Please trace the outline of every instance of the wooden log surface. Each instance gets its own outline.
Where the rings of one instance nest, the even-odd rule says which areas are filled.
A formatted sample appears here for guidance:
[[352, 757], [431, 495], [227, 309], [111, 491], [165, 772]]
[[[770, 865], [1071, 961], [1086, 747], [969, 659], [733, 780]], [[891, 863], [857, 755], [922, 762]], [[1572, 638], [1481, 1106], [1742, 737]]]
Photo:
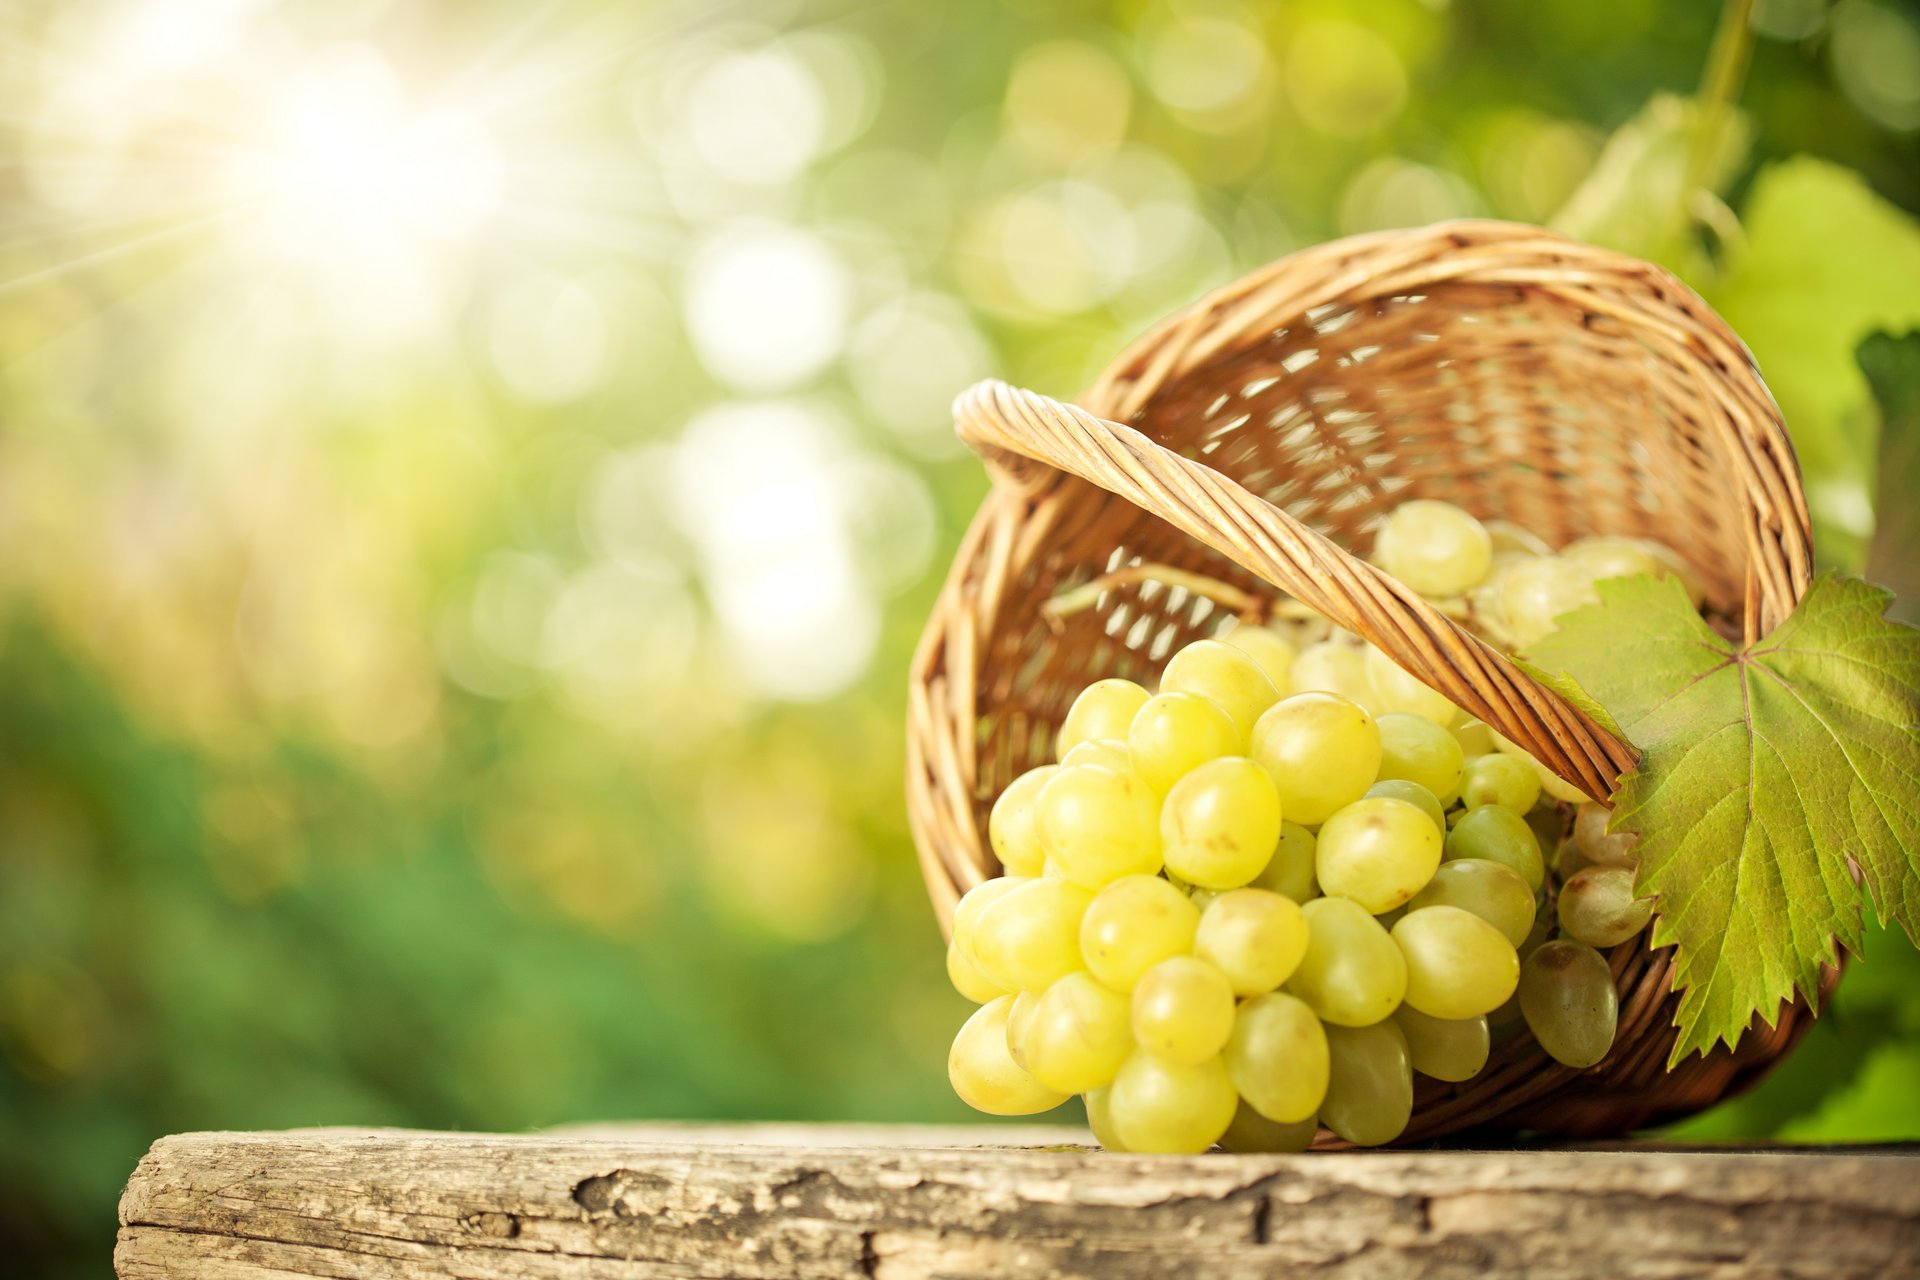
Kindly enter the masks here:
[[1660, 1148], [1386, 1151], [1290, 1155], [1124, 1156], [1085, 1149], [1085, 1131], [1050, 1127], [722, 1126], [644, 1125], [505, 1135], [331, 1129], [267, 1133], [195, 1133], [160, 1139], [136, 1168], [122, 1201], [116, 1267], [123, 1280], [240, 1280], [456, 1276], [482, 1280], [817, 1278], [1034, 1277], [1338, 1277], [1345, 1280], [1620, 1277], [1920, 1278], [1920, 1148]]

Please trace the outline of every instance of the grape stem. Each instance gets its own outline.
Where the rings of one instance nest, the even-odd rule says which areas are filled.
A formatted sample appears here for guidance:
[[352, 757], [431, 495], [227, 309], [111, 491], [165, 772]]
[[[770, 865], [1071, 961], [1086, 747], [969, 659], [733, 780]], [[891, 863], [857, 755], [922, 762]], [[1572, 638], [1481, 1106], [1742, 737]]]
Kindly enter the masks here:
[[1065, 618], [1094, 606], [1108, 593], [1119, 588], [1140, 583], [1157, 583], [1169, 588], [1181, 588], [1212, 601], [1244, 620], [1266, 617], [1272, 607], [1270, 602], [1236, 586], [1205, 575], [1159, 563], [1146, 562], [1118, 569], [1060, 593], [1041, 606], [1042, 615], [1057, 633], [1061, 629]]

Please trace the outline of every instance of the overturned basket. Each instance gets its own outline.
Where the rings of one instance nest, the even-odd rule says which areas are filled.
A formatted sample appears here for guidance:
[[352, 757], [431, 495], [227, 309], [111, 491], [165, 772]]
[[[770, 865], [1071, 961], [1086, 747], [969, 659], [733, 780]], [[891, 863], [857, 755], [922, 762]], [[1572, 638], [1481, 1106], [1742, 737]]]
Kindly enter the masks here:
[[[1634, 751], [1393, 579], [1356, 557], [1388, 509], [1413, 497], [1446, 499], [1483, 517], [1513, 520], [1556, 544], [1599, 533], [1656, 537], [1681, 552], [1705, 589], [1707, 609], [1752, 637], [1783, 621], [1809, 584], [1810, 536], [1797, 466], [1777, 410], [1740, 341], [1693, 293], [1662, 269], [1526, 226], [1475, 220], [1353, 238], [1297, 253], [1224, 288], [1159, 325], [1124, 352], [1074, 406], [989, 381], [955, 404], [959, 434], [986, 459], [997, 483], [967, 533], [914, 660], [910, 700], [908, 803], [926, 882], [944, 930], [960, 893], [999, 871], [984, 834], [990, 804], [1013, 776], [1049, 758], [1054, 734], [1077, 690], [1115, 674], [1150, 683], [1173, 649], [1216, 628], [1205, 603], [1145, 584], [1117, 586], [1094, 608], [1052, 621], [1040, 609], [1054, 595], [1133, 562], [1165, 563], [1271, 596], [1275, 587], [1358, 634], [1590, 795], [1606, 797]], [[1664, 1069], [1674, 1042], [1671, 954], [1649, 949], [1643, 936], [1611, 953], [1621, 1012], [1613, 1051], [1584, 1072], [1557, 1065], [1524, 1033], [1497, 1046], [1482, 1073], [1460, 1085], [1422, 1079], [1404, 1144], [1480, 1127], [1594, 1135], [1627, 1131], [1692, 1113], [1753, 1082], [1803, 1034], [1813, 1014], [1799, 1003], [1726, 1049]]]

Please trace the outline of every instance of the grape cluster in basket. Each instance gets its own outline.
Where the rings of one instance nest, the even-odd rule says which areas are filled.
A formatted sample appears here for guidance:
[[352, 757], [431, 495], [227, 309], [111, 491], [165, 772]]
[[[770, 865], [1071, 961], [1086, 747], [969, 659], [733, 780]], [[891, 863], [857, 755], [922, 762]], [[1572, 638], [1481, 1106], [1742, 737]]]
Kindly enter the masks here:
[[[956, 907], [947, 967], [956, 989], [981, 1006], [959, 1031], [949, 1058], [950, 1079], [964, 1101], [991, 1114], [1036, 1114], [1081, 1093], [1094, 1134], [1110, 1149], [1149, 1152], [1304, 1149], [1320, 1126], [1357, 1145], [1391, 1142], [1410, 1122], [1414, 1074], [1465, 1082], [1485, 1067], [1492, 1043], [1525, 1027], [1551, 1057], [1573, 1068], [1595, 1065], [1612, 1046], [1618, 1001], [1606, 949], [1643, 930], [1653, 904], [1635, 896], [1631, 838], [1607, 832], [1608, 813], [1367, 644], [1283, 600], [1270, 621], [1190, 643], [1169, 658], [1156, 693], [1126, 679], [1097, 680], [1076, 698], [1057, 735], [1058, 760], [1014, 778], [991, 809], [988, 838], [1007, 874], [974, 887]], [[1594, 580], [1633, 573], [1684, 573], [1666, 547], [1624, 538], [1590, 538], [1554, 553], [1523, 530], [1484, 524], [1450, 504], [1420, 500], [1397, 507], [1377, 535], [1375, 562], [1492, 641], [1517, 648], [1549, 632], [1555, 617], [1591, 598]]]

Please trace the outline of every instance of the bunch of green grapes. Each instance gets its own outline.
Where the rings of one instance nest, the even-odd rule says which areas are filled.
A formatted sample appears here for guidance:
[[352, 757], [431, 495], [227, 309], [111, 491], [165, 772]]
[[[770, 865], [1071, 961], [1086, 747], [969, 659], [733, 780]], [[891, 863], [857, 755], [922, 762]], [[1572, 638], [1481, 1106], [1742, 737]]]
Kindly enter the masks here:
[[[1495, 1038], [1525, 1025], [1548, 1054], [1575, 1068], [1596, 1064], [1612, 1045], [1618, 997], [1604, 948], [1626, 941], [1646, 925], [1652, 904], [1634, 894], [1633, 854], [1596, 804], [1567, 813], [1579, 793], [1369, 646], [1245, 624], [1175, 652], [1155, 692], [1125, 679], [1097, 680], [1075, 699], [1056, 736], [1057, 759], [1014, 778], [991, 808], [987, 836], [1006, 873], [972, 888], [956, 906], [947, 969], [957, 990], [980, 1006], [953, 1043], [948, 1074], [964, 1101], [994, 1115], [1034, 1114], [1081, 1094], [1093, 1132], [1108, 1149], [1148, 1152], [1303, 1149], [1323, 1126], [1354, 1144], [1377, 1145], [1400, 1136], [1412, 1116], [1415, 1073], [1457, 1083], [1483, 1069]], [[1388, 517], [1376, 553], [1383, 565], [1420, 590], [1455, 597], [1486, 581], [1500, 548], [1475, 518], [1443, 503], [1412, 502]]]

